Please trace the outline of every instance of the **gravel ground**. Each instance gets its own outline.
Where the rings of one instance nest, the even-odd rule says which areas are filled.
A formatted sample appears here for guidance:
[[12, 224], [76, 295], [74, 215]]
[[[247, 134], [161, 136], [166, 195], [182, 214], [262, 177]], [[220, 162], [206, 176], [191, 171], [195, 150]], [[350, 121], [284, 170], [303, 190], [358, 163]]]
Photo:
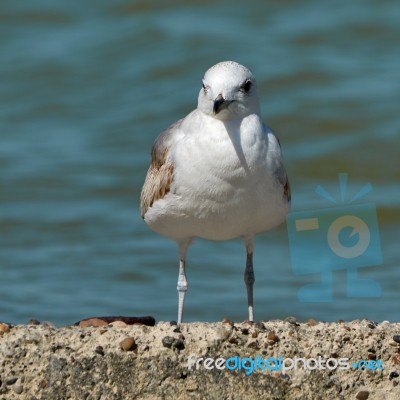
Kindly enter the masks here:
[[[299, 323], [293, 318], [255, 323], [237, 323], [227, 320], [217, 323], [184, 323], [179, 330], [174, 323], [160, 322], [153, 327], [140, 324], [129, 325], [122, 321], [109, 322], [100, 318], [83, 321], [80, 325], [56, 328], [53, 324], [33, 321], [26, 325], [13, 325], [0, 323], [0, 399], [46, 399], [50, 400], [83, 399], [109, 400], [116, 399], [273, 399], [400, 399], [400, 323], [383, 322], [378, 324], [367, 320], [331, 323], [310, 320], [306, 323]], [[295, 361], [298, 367], [290, 368]]]

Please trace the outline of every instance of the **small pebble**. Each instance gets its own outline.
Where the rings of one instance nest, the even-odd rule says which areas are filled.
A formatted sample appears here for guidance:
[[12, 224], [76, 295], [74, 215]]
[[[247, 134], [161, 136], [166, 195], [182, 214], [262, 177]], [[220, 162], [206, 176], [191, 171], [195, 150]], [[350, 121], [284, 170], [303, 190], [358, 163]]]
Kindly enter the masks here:
[[399, 373], [396, 371], [392, 371], [389, 376], [390, 381], [392, 379], [397, 378], [399, 377]]
[[23, 387], [22, 385], [18, 385], [13, 388], [13, 389], [16, 394], [21, 394], [23, 391]]
[[162, 342], [163, 346], [167, 348], [171, 348], [171, 347], [175, 340], [175, 338], [170, 336], [165, 336], [162, 340]]
[[262, 331], [265, 331], [266, 329], [266, 328], [263, 322], [260, 321], [256, 323], [255, 326], [258, 329]]
[[314, 326], [318, 324], [318, 322], [314, 319], [310, 318], [307, 322], [308, 325], [310, 326]]
[[181, 331], [179, 327], [177, 327], [172, 331], [175, 333], [181, 333]]
[[172, 326], [176, 326], [177, 324], [177, 322], [175, 321], [170, 321], [170, 325]]
[[137, 348], [137, 346], [134, 338], [130, 337], [127, 337], [120, 342], [120, 347], [125, 351], [131, 351]]
[[179, 339], [178, 339], [173, 342], [172, 347], [174, 347], [178, 349], [179, 350], [183, 350], [185, 347], [183, 340]]
[[36, 319], [30, 319], [27, 323], [27, 325], [40, 325], [40, 321]]
[[234, 322], [230, 319], [225, 317], [222, 322], [223, 323], [228, 324], [233, 327], [234, 326]]
[[0, 323], [0, 335], [2, 335], [3, 333], [7, 333], [11, 330], [10, 329], [9, 325], [4, 323]]
[[396, 343], [400, 343], [400, 335], [395, 335], [394, 334], [393, 339]]
[[108, 324], [114, 327], [123, 328], [128, 326], [129, 325], [124, 322], [124, 321], [116, 320], [118, 321], [114, 321]]
[[272, 331], [268, 332], [267, 338], [268, 340], [273, 342], [275, 343], [279, 341], [279, 337], [276, 335], [275, 331]]
[[100, 354], [98, 355], [104, 356], [105, 352], [104, 354], [104, 350], [102, 346], [97, 346], [95, 350], [95, 353]]
[[369, 395], [369, 391], [361, 391], [357, 393], [356, 398], [358, 400], [364, 400], [368, 399]]
[[91, 319], [80, 321], [79, 324], [80, 327], [96, 327], [109, 325], [105, 321], [97, 318], [91, 318]]
[[286, 318], [285, 319], [284, 321], [289, 323], [291, 324], [295, 324], [297, 323], [297, 319], [295, 317], [291, 316], [290, 316]]
[[18, 379], [19, 378], [11, 378], [7, 380], [6, 379], [6, 384], [8, 385], [12, 385], [16, 383]]
[[57, 329], [56, 325], [53, 323], [49, 321], [43, 321], [42, 326], [43, 326], [47, 328], [53, 329]]

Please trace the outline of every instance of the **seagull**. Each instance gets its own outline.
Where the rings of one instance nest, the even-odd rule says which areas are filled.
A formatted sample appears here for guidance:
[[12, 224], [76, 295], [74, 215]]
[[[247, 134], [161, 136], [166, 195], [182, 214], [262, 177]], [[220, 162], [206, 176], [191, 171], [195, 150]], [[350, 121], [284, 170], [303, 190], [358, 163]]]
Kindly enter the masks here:
[[187, 249], [194, 238], [202, 238], [210, 240], [227, 240], [239, 237], [244, 239], [247, 255], [244, 277], [247, 293], [249, 322], [254, 322], [253, 305], [253, 287], [255, 280], [253, 266], [253, 241], [256, 234], [270, 230], [283, 222], [290, 208], [291, 195], [289, 183], [283, 162], [280, 143], [273, 131], [262, 122], [256, 81], [249, 69], [234, 61], [225, 61], [215, 65], [206, 71], [198, 97], [198, 107], [182, 119], [178, 120], [161, 133], [152, 146], [150, 164], [141, 194], [141, 216], [149, 227], [156, 232], [176, 241], [179, 249], [179, 269], [177, 286], [178, 296], [178, 327], [182, 321], [185, 295], [188, 289], [185, 265]]

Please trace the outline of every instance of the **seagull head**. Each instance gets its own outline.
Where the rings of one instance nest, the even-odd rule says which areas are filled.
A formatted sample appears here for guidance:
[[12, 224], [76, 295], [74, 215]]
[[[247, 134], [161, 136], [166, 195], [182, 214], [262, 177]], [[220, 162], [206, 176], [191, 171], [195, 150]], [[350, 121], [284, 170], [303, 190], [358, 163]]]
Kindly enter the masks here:
[[223, 121], [236, 119], [245, 117], [252, 114], [259, 114], [260, 110], [256, 82], [254, 76], [247, 68], [240, 64], [232, 61], [228, 61], [218, 63], [206, 71], [202, 83], [202, 87], [199, 93], [198, 102], [198, 109], [204, 113], [215, 118]]

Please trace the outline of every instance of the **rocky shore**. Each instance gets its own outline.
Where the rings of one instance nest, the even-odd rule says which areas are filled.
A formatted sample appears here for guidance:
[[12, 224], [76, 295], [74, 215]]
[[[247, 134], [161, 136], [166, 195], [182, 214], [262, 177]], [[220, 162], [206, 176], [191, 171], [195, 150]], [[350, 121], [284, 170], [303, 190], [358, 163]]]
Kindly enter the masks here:
[[307, 399], [400, 399], [400, 323], [376, 323], [368, 320], [328, 323], [312, 320], [299, 324], [294, 318], [254, 323], [234, 323], [228, 319], [217, 323], [184, 323], [179, 330], [174, 323], [160, 322], [153, 326], [151, 321], [100, 319], [83, 320], [78, 326], [56, 327], [51, 324], [32, 321], [26, 325], [12, 325], [0, 322], [0, 399], [37, 399], [60, 400], [72, 399], [103, 400], [122, 399]]

